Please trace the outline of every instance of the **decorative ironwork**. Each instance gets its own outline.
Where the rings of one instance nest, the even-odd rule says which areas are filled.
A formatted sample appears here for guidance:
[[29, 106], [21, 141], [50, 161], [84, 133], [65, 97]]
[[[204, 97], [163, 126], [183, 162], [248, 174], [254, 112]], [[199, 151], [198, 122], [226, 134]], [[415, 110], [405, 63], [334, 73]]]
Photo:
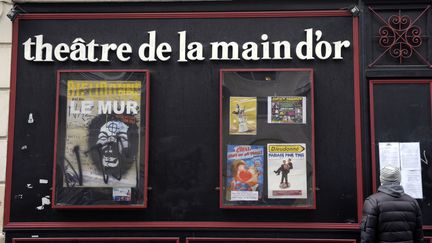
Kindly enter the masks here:
[[422, 29], [418, 26], [414, 24], [432, 7], [429, 4], [413, 21], [408, 15], [403, 15], [400, 9], [397, 15], [390, 16], [387, 21], [371, 7], [369, 7], [370, 10], [384, 25], [379, 28], [377, 37], [379, 45], [385, 49], [373, 62], [369, 64], [369, 68], [373, 66], [387, 53], [392, 57], [399, 60], [399, 64], [402, 64], [404, 59], [408, 59], [414, 54], [426, 65], [430, 68], [432, 68], [432, 64], [416, 49], [423, 44], [423, 39], [428, 37], [422, 34]]

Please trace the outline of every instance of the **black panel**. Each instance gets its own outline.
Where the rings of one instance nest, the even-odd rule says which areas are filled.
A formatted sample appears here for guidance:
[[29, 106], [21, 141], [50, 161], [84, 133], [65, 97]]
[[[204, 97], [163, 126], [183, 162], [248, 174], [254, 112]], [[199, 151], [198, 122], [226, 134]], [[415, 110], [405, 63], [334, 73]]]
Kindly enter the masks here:
[[[431, 107], [430, 84], [378, 84], [374, 86], [374, 103], [375, 137], [376, 151], [378, 151], [378, 142], [420, 142], [420, 149], [423, 157], [431, 158], [432, 154], [432, 149]], [[423, 200], [419, 200], [423, 213], [424, 225], [432, 225], [432, 210], [431, 206], [432, 200], [432, 168], [431, 164], [422, 163], [423, 195]], [[378, 161], [379, 154], [376, 152], [376, 161]], [[380, 174], [377, 170], [375, 173]]]
[[[261, 33], [268, 33], [270, 41], [287, 40], [294, 44], [305, 39], [304, 29], [313, 28], [323, 30], [323, 39], [329, 41], [352, 40], [352, 17], [307, 17], [303, 18], [180, 19], [92, 20], [21, 20], [18, 44], [18, 64], [11, 212], [11, 222], [70, 221], [265, 221], [285, 222], [289, 221], [314, 222], [357, 222], [355, 155], [354, 103], [353, 76], [353, 47], [343, 51], [343, 60], [321, 60], [299, 61], [295, 59], [286, 61], [205, 61], [182, 63], [176, 62], [178, 46], [178, 32], [186, 29], [189, 42], [194, 41], [209, 43], [213, 41], [259, 42]], [[264, 211], [224, 210], [219, 209], [219, 194], [216, 188], [219, 184], [219, 72], [220, 68], [313, 68], [315, 80], [315, 114], [317, 210], [276, 211], [268, 210]], [[59, 69], [150, 69], [150, 100], [149, 185], [152, 189], [149, 193], [148, 209], [142, 210], [111, 210], [101, 211], [87, 210], [71, 211], [53, 210], [48, 207], [41, 211], [35, 209], [41, 204], [41, 197], [51, 194], [50, 188], [52, 171], [55, 113], [55, 73]], [[122, 63], [114, 58], [108, 63], [83, 63], [71, 62], [37, 63], [24, 60], [22, 43], [29, 38], [40, 34], [44, 35], [44, 41], [56, 44], [63, 42], [70, 43], [78, 36], [89, 42], [93, 39], [98, 43], [130, 43], [134, 51], [131, 60]], [[140, 44], [148, 40], [147, 31], [157, 30], [157, 42], [169, 42], [174, 50], [170, 61], [148, 63], [140, 61], [136, 53]], [[35, 121], [32, 125], [27, 123], [29, 113], [33, 113]], [[205, 57], [210, 55], [210, 47], [206, 43], [204, 47]], [[38, 184], [40, 178], [49, 179], [49, 185]], [[25, 188], [28, 183], [35, 186], [31, 189]], [[25, 144], [28, 149], [21, 149]], [[255, 28], [247, 28], [253, 24]]]

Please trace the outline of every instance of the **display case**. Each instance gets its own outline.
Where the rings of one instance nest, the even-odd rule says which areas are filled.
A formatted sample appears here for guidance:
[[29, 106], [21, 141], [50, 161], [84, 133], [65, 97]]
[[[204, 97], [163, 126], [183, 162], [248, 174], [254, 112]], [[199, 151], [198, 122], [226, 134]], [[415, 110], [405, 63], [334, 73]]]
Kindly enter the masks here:
[[221, 69], [220, 74], [220, 105], [221, 119], [220, 123], [221, 143], [221, 186], [220, 203], [222, 208], [260, 208], [315, 209], [314, 121], [314, 100], [313, 69]]
[[56, 117], [53, 188], [53, 208], [111, 208], [146, 207], [147, 166], [149, 86], [148, 72], [144, 70], [58, 70]]

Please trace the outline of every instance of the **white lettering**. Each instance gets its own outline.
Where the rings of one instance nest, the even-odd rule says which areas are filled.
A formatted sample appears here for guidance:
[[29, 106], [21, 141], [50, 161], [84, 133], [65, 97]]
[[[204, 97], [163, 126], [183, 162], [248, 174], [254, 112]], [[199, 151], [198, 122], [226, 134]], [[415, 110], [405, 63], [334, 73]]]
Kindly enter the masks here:
[[[273, 42], [274, 50], [274, 58], [272, 58], [278, 60], [283, 59], [292, 59], [291, 54], [290, 43], [287, 41], [275, 41], [277, 42]], [[284, 55], [282, 59], [281, 54], [281, 47], [283, 47], [283, 51]]]
[[36, 44], [30, 40], [32, 39], [30, 37], [28, 40], [23, 43], [24, 47], [24, 56], [25, 60], [32, 61], [36, 58], [33, 55], [32, 57], [31, 49], [33, 48], [30, 48]]
[[98, 101], [98, 114], [111, 114], [112, 109], [112, 105], [111, 101], [106, 101], [105, 103], [102, 101]]
[[109, 62], [109, 51], [112, 50], [116, 50], [117, 46], [116, 44], [103, 44], [101, 45], [102, 49], [102, 52], [100, 61], [103, 62]]
[[170, 55], [165, 56], [164, 53], [171, 53], [172, 50], [170, 45], [169, 44], [164, 42], [159, 45], [158, 46], [156, 52], [157, 57], [162, 61], [165, 61], [170, 59]]
[[90, 114], [93, 106], [93, 101], [82, 101], [81, 104], [81, 113], [84, 114]]
[[347, 40], [343, 41], [341, 41], [333, 42], [335, 50], [333, 59], [343, 59], [342, 55], [341, 54], [341, 49], [344, 48], [348, 48], [350, 46], [350, 42]]
[[[302, 41], [297, 44], [296, 49], [296, 54], [298, 58], [302, 60], [308, 59], [314, 59], [313, 54], [313, 50], [312, 45], [313, 45], [312, 41], [313, 41], [312, 37], [313, 33], [313, 31], [310, 27], [310, 29], [305, 29], [306, 35], [306, 41]], [[304, 49], [307, 52], [305, 53], [304, 54]]]
[[156, 31], [150, 31], [148, 32], [149, 36], [149, 40], [148, 43], [144, 43], [139, 47], [139, 51], [138, 52], [139, 56], [142, 61], [151, 62], [156, 61], [155, 57], [155, 53], [156, 35]]
[[[212, 55], [210, 59], [211, 60], [240, 60], [238, 56], [238, 44], [235, 42], [229, 42], [231, 43], [223, 42], [211, 42], [212, 51]], [[221, 48], [221, 57], [219, 57], [219, 48]], [[231, 55], [229, 55], [229, 51], [230, 49], [231, 51]]]
[[126, 104], [126, 110], [127, 114], [134, 114], [134, 115], [138, 114], [138, 110], [137, 109], [138, 105], [137, 102], [133, 101], [127, 101]]
[[119, 45], [117, 49], [117, 56], [120, 61], [128, 61], [130, 59], [130, 55], [126, 57], [125, 58], [124, 54], [130, 54], [132, 53], [132, 49], [130, 45], [125, 43], [123, 43]]
[[71, 52], [70, 56], [71, 60], [76, 61], [87, 61], [86, 48], [86, 46], [82, 43], [86, 43], [85, 42], [84, 40], [80, 38], [76, 38], [72, 43], [71, 48], [70, 47]]
[[245, 60], [257, 60], [261, 59], [258, 56], [258, 47], [256, 43], [252, 42], [247, 42], [243, 44], [242, 49], [243, 47], [242, 58]]
[[[35, 61], [42, 61], [51, 62], [53, 61], [52, 56], [52, 45], [48, 43], [43, 43], [43, 35], [38, 35], [34, 37], [36, 37], [36, 41], [35, 46], [36, 44], [35, 57]], [[43, 56], [45, 56], [46, 57], [44, 59]]]
[[65, 61], [69, 59], [69, 56], [62, 56], [63, 53], [68, 54], [70, 50], [68, 45], [64, 43], [61, 43], [55, 47], [54, 52], [54, 56], [57, 60], [61, 61]]

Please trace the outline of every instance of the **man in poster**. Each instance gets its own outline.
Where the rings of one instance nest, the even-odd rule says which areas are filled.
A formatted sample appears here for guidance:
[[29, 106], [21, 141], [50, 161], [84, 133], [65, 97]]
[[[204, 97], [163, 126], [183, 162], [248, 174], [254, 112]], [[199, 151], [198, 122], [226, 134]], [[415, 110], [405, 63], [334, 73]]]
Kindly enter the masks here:
[[274, 171], [275, 174], [279, 176], [280, 174], [281, 172], [282, 174], [280, 185], [280, 188], [286, 188], [290, 187], [290, 183], [288, 181], [288, 174], [293, 167], [293, 165], [291, 161], [291, 157], [290, 159], [289, 157], [288, 162], [285, 160], [283, 160], [283, 164], [280, 166], [278, 170]]

